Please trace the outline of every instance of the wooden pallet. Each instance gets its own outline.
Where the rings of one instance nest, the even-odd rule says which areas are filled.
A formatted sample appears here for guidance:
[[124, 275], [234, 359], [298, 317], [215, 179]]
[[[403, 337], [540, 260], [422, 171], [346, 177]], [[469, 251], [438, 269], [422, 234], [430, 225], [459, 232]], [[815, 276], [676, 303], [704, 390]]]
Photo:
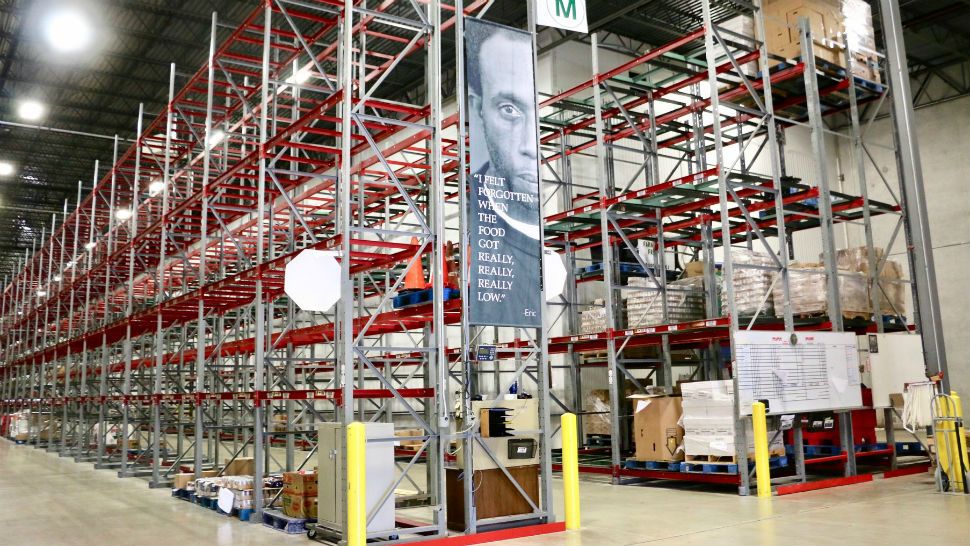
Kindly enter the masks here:
[[[843, 311], [842, 314], [844, 320], [870, 320], [872, 316], [871, 312], [848, 311]], [[807, 313], [795, 314], [793, 318], [805, 320], [826, 319], [830, 318], [826, 312], [818, 312], [816, 313]]]
[[690, 462], [697, 462], [713, 464], [735, 464], [735, 456], [702, 455], [685, 455], [685, 461]]

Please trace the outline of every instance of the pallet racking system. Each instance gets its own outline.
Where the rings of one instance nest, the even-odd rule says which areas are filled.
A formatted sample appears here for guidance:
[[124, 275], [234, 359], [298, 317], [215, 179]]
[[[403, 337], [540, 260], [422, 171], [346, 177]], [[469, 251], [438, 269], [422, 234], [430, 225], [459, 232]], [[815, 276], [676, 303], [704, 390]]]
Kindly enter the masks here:
[[[773, 68], [762, 43], [718, 26], [727, 17], [745, 9], [740, 3], [691, 0], [681, 8], [703, 16], [702, 28], [605, 73], [597, 69], [598, 36], [593, 34], [593, 80], [541, 100], [543, 171], [547, 188], [546, 246], [559, 250], [573, 267], [597, 247], [602, 274], [569, 281], [560, 312], [543, 332], [472, 328], [464, 319], [465, 300], [443, 298], [448, 236], [464, 244], [461, 182], [466, 160], [464, 108], [446, 117], [442, 97], [442, 35], [450, 31], [461, 44], [461, 14], [483, 16], [491, 1], [454, 2], [274, 0], [263, 3], [221, 43], [214, 16], [208, 63], [184, 82], [171, 70], [168, 108], [153, 119], [139, 111], [136, 145], [122, 151], [118, 141], [110, 169], [95, 166], [90, 193], [80, 184], [75, 211], [60, 215], [4, 287], [0, 308], [4, 413], [28, 409], [37, 423], [57, 418], [61, 429], [33, 436], [30, 443], [164, 488], [184, 465], [196, 472], [251, 454], [256, 460], [256, 507], [263, 506], [263, 475], [313, 466], [317, 422], [390, 419], [422, 430], [420, 449], [399, 455], [396, 485], [414, 489], [397, 499], [423, 516], [375, 539], [445, 536], [444, 469], [456, 440], [470, 469], [473, 449], [484, 448], [476, 428], [451, 432], [454, 403], [467, 415], [474, 394], [498, 395], [516, 382], [540, 401], [542, 492], [528, 515], [480, 521], [473, 509], [473, 479], [463, 483], [466, 534], [503, 525], [550, 522], [553, 428], [549, 417], [559, 407], [581, 414], [585, 370], [604, 365], [615, 379], [646, 369], [671, 388], [676, 354], [697, 350], [697, 377], [716, 377], [722, 347], [741, 328], [883, 329], [876, 295], [874, 323], [845, 325], [837, 312], [822, 323], [800, 324], [787, 309], [780, 320], [743, 320], [734, 310], [729, 282], [723, 310], [709, 289], [708, 318], [694, 323], [622, 328], [617, 321], [622, 282], [618, 250], [647, 239], [657, 251], [652, 262], [636, 259], [656, 292], [667, 293], [666, 270], [675, 253], [694, 248], [707, 257], [706, 285], [713, 288], [715, 252], [734, 244], [770, 247], [785, 286], [790, 233], [818, 228], [829, 268], [834, 262], [834, 224], [861, 223], [868, 248], [872, 248], [871, 216], [896, 216], [906, 235], [919, 313], [916, 320], [931, 366], [944, 367], [916, 147], [906, 123], [913, 123], [898, 28], [887, 28], [886, 71], [893, 83], [881, 89], [815, 66], [810, 49], [792, 66]], [[900, 201], [888, 204], [867, 198], [862, 104], [890, 98], [896, 111]], [[332, 313], [302, 313], [283, 293], [284, 267], [303, 249], [332, 250], [341, 257], [341, 299]], [[826, 163], [827, 115], [847, 117], [858, 173], [859, 193], [834, 191]], [[748, 475], [708, 478], [622, 468], [621, 413], [613, 403], [610, 463], [585, 469], [623, 478], [677, 478], [736, 483], [747, 493]], [[808, 128], [818, 168], [804, 184], [787, 176], [780, 136], [793, 125]], [[582, 283], [603, 283], [607, 330], [579, 336], [576, 320]], [[432, 271], [433, 297], [427, 302], [396, 310], [391, 302], [409, 268], [424, 259]], [[418, 92], [404, 97], [385, 96], [385, 83], [401, 66], [418, 64], [426, 74]], [[595, 151], [595, 185], [574, 181], [571, 162]], [[496, 344], [500, 360], [491, 366], [474, 363], [469, 350], [479, 344]], [[621, 178], [618, 157], [637, 155], [637, 170]], [[580, 363], [580, 355], [605, 350], [606, 363]], [[635, 346], [660, 349], [648, 357], [626, 358]], [[831, 276], [830, 309], [838, 309], [837, 275]], [[457, 51], [457, 97], [462, 97], [461, 52]], [[884, 2], [884, 19], [898, 22], [892, 2]], [[724, 275], [739, 266], [723, 253]], [[854, 474], [854, 452], [844, 453], [847, 471]], [[726, 159], [732, 145], [751, 151]], [[610, 395], [618, 401], [621, 381], [613, 380]], [[757, 156], [769, 157], [765, 171], [755, 167]]]
[[[115, 156], [107, 172], [95, 165], [91, 191], [79, 184], [77, 209], [53, 220], [50, 235], [23, 260], [19, 277], [8, 280], [3, 291], [4, 413], [28, 409], [35, 424], [61, 422], [57, 434], [35, 428], [29, 443], [130, 476], [146, 477], [152, 487], [168, 487], [174, 474], [187, 467], [196, 474], [247, 455], [255, 458], [255, 510], [278, 499], [262, 498], [265, 474], [315, 467], [317, 422], [394, 421], [420, 430], [418, 451], [398, 451], [395, 483], [382, 494], [394, 497], [403, 513], [395, 529], [369, 533], [371, 538], [393, 541], [446, 536], [444, 467], [456, 440], [471, 470], [473, 452], [485, 448], [477, 425], [451, 434], [452, 401], [468, 412], [472, 397], [483, 392], [465, 355], [446, 348], [462, 346], [471, 329], [462, 320], [462, 301], [443, 299], [448, 234], [459, 239], [461, 224], [445, 226], [445, 214], [459, 215], [459, 165], [464, 165], [464, 130], [456, 113], [445, 118], [442, 102], [442, 44], [445, 31], [461, 36], [461, 16], [483, 16], [491, 2], [445, 3], [435, 1], [267, 0], [220, 42], [218, 19], [214, 14], [208, 63], [184, 82], [171, 70], [168, 108], [150, 121], [139, 111], [136, 144], [123, 151], [116, 139]], [[301, 312], [283, 293], [285, 265], [305, 249], [333, 251], [340, 262], [339, 303], [328, 313]], [[541, 494], [534, 499], [518, 488], [531, 510], [516, 516], [479, 519], [472, 501], [474, 480], [463, 480], [466, 534], [501, 526], [551, 523], [550, 446], [540, 443]], [[520, 365], [510, 376], [539, 399], [540, 415], [546, 415], [548, 380], [541, 365], [542, 332], [514, 334], [533, 341], [499, 353], [499, 360]], [[391, 305], [410, 267], [427, 261], [433, 295], [427, 302], [399, 309]], [[394, 95], [386, 84], [404, 65], [424, 73], [410, 94]]]
[[[911, 127], [898, 124], [911, 119], [904, 58], [898, 48], [895, 5], [883, 2], [887, 55], [879, 57], [891, 85], [864, 80], [843, 68], [816, 60], [811, 29], [805, 21], [799, 25], [801, 56], [793, 61], [769, 55], [763, 42], [765, 19], [758, 1], [749, 9], [713, 2], [684, 2], [684, 12], [701, 15], [702, 26], [685, 36], [638, 54], [613, 70], [599, 71], [600, 52], [630, 47], [627, 42], [591, 35], [592, 79], [548, 95], [542, 103], [545, 184], [553, 186], [558, 212], [547, 216], [546, 244], [557, 248], [573, 273], [550, 334], [549, 349], [564, 377], [561, 410], [596, 416], [605, 412], [584, 407], [588, 379], [609, 387], [609, 447], [589, 447], [590, 463], [581, 470], [610, 475], [615, 483], [654, 479], [736, 484], [743, 495], [749, 491], [748, 455], [745, 447], [737, 447], [734, 460], [741, 472], [700, 474], [628, 467], [624, 460], [631, 417], [620, 402], [627, 384], [638, 394], [653, 381], [672, 393], [676, 370], [686, 370], [691, 380], [733, 378], [733, 333], [744, 329], [853, 331], [858, 333], [906, 330], [906, 319], [896, 308], [887, 313], [885, 293], [890, 283], [880, 277], [889, 254], [899, 249], [897, 234], [905, 232], [905, 252], [912, 267], [916, 332], [923, 335], [929, 371], [945, 368], [937, 320], [926, 313], [937, 305], [932, 269], [925, 256], [929, 241], [923, 212], [921, 179], [900, 163], [895, 181], [878, 171], [892, 199], [883, 202], [869, 197], [870, 164], [879, 168], [867, 146], [864, 133], [889, 96], [897, 119], [896, 156], [914, 156]], [[817, 233], [827, 286], [827, 316], [806, 318], [792, 315], [789, 276], [796, 232]], [[835, 227], [841, 224], [855, 230], [866, 249], [873, 316], [848, 320], [841, 313]], [[668, 286], [668, 271], [680, 266], [685, 256], [704, 260], [705, 318], [688, 322], [670, 320], [667, 300], [679, 290]], [[756, 306], [739, 304], [734, 293], [734, 271], [770, 270], [776, 278]], [[851, 447], [834, 456], [810, 461], [843, 464], [846, 477], [858, 474], [856, 458], [884, 457], [896, 468], [895, 442], [889, 425], [887, 447], [857, 455]], [[637, 324], [621, 312], [625, 296], [650, 293], [659, 304], [662, 320]], [[793, 166], [786, 161], [786, 134], [800, 130], [807, 134], [812, 159]], [[794, 428], [794, 473], [773, 480], [774, 484], [807, 481], [801, 427]], [[895, 228], [883, 256], [877, 253], [871, 220], [879, 215], [894, 218]], [[607, 323], [602, 331], [580, 332], [579, 307], [601, 306]], [[851, 150], [851, 167], [838, 174], [830, 170], [833, 142]], [[729, 248], [754, 249], [772, 257], [770, 265], [741, 263]], [[745, 35], [724, 24], [740, 14], [753, 18], [754, 35]], [[842, 445], [853, 446], [851, 420], [847, 411], [840, 416]], [[735, 422], [739, 446], [744, 445], [744, 418]], [[776, 298], [776, 318], [764, 306], [771, 291]], [[834, 117], [848, 130], [835, 132], [826, 121]], [[854, 52], [844, 48], [844, 66], [849, 66]], [[635, 286], [626, 284], [630, 277], [646, 278]], [[647, 252], [640, 252], [636, 242], [647, 242]]]

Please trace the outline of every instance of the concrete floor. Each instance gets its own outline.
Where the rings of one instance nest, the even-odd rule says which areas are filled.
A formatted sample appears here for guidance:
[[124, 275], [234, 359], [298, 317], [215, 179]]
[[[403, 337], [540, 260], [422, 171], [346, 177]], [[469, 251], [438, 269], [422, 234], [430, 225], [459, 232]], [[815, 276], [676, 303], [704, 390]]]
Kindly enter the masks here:
[[[941, 546], [970, 545], [970, 498], [935, 494], [930, 473], [761, 501], [732, 494], [657, 487], [615, 487], [594, 481], [582, 483], [583, 530], [501, 543], [507, 545], [613, 546], [643, 544], [704, 544], [720, 546], [740, 545]], [[309, 544], [304, 536], [287, 536], [259, 525], [243, 523], [172, 499], [167, 490], [151, 490], [139, 479], [118, 479], [109, 471], [95, 471], [90, 464], [80, 464], [0, 438], [0, 545], [128, 545], [151, 546]], [[561, 481], [554, 484], [559, 495]]]

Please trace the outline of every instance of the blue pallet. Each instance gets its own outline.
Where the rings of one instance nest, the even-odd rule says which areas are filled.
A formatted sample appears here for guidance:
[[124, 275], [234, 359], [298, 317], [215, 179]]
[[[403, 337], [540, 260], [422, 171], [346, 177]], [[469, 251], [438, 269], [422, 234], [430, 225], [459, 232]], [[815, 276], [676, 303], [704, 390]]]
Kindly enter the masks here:
[[649, 461], [627, 460], [625, 463], [625, 468], [636, 470], [653, 470], [679, 472], [680, 470], [681, 462], [677, 461]]
[[866, 80], [858, 76], [854, 76], [854, 83], [857, 87], [861, 87], [872, 91], [876, 93], [881, 93], [885, 91], [886, 87], [882, 84], [877, 83], [869, 80]]
[[[399, 295], [393, 298], [393, 307], [397, 309], [416, 305], [432, 301], [433, 295], [433, 289], [429, 289], [414, 291]], [[459, 291], [451, 288], [444, 288], [443, 293], [443, 301], [447, 301], [453, 299], [457, 299], [460, 295]]]
[[296, 518], [288, 516], [278, 510], [263, 510], [262, 517], [263, 525], [288, 534], [301, 534], [307, 532], [306, 525], [317, 520]]
[[[805, 456], [813, 457], [835, 456], [843, 452], [841, 446], [827, 445], [803, 445]], [[861, 444], [853, 446], [856, 453], [863, 453], [887, 449], [889, 446], [885, 443], [874, 443], [872, 444]], [[791, 456], [794, 452], [792, 446], [786, 446], [786, 450]], [[897, 453], [900, 451], [897, 446]]]
[[928, 455], [923, 445], [918, 442], [895, 442], [895, 450], [897, 455]]
[[172, 496], [179, 499], [194, 502], [195, 494], [186, 489], [172, 489]]
[[722, 463], [688, 462], [682, 462], [680, 465], [680, 471], [686, 473], [721, 474], [738, 474], [738, 465], [735, 463], [726, 464]]

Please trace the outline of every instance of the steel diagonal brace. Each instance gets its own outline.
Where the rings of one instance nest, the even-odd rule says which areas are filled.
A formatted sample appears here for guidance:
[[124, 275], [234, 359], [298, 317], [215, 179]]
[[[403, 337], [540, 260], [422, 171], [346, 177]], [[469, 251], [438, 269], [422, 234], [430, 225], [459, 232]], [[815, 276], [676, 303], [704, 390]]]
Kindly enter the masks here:
[[[497, 467], [513, 485], [522, 498], [528, 502], [534, 512], [542, 512], [533, 501], [530, 495], [527, 494], [517, 480], [513, 478], [503, 463], [499, 461], [494, 453], [487, 444], [480, 436], [476, 434], [473, 438]], [[473, 433], [478, 433], [480, 421], [476, 421], [476, 426]]]
[[[659, 288], [661, 285], [652, 269], [646, 265], [639, 253], [625, 233], [622, 228], [610, 214], [610, 208], [602, 212], [607, 215], [608, 222], [614, 226], [615, 232], [632, 253], [639, 264], [646, 272], [651, 281]], [[663, 226], [658, 226], [659, 230]]]
[[336, 89], [328, 77], [326, 72], [319, 62], [316, 55], [315, 56], [304, 38], [300, 29], [293, 21], [289, 14], [283, 6], [283, 2], [277, 1], [275, 3], [289, 26], [290, 26], [301, 46], [310, 58], [322, 78], [331, 92]]
[[271, 170], [267, 170], [267, 171], [275, 186], [279, 189], [280, 195], [293, 213], [311, 240], [311, 244], [317, 244], [318, 240], [310, 227], [306, 222], [301, 211], [295, 205], [283, 186], [279, 181], [275, 173]]
[[[433, 235], [420, 210], [411, 198], [409, 193], [405, 189], [386, 159], [383, 153], [380, 149], [358, 114], [352, 114], [353, 119], [360, 129], [362, 134], [365, 138], [376, 156], [387, 172], [388, 176], [418, 221], [424, 233], [429, 237]], [[342, 158], [343, 161], [349, 161], [351, 158]]]
[[731, 195], [735, 203], [747, 222], [750, 230], [752, 230], [761, 242], [779, 269], [783, 269], [783, 266], [778, 257], [764, 236], [757, 222], [751, 216], [745, 204], [730, 185], [727, 181], [726, 188]]
[[415, 411], [410, 403], [386, 378], [383, 373], [379, 371], [369, 358], [359, 348], [355, 346], [353, 349], [358, 358], [370, 369], [373, 371], [377, 378], [384, 386], [388, 390], [389, 390], [396, 399], [401, 402], [405, 409], [420, 426], [426, 430], [431, 430], [430, 425]]
[[[390, 64], [382, 72], [380, 76], [369, 88], [364, 97], [359, 98], [357, 102], [353, 107], [353, 111], [357, 112], [366, 105], [367, 101], [371, 99], [373, 94], [381, 85], [388, 76], [394, 71], [394, 68], [407, 56], [402, 53], [396, 56]], [[410, 51], [425, 34], [424, 32], [417, 32], [407, 45], [403, 52]]]

